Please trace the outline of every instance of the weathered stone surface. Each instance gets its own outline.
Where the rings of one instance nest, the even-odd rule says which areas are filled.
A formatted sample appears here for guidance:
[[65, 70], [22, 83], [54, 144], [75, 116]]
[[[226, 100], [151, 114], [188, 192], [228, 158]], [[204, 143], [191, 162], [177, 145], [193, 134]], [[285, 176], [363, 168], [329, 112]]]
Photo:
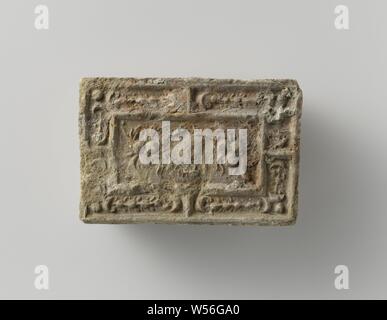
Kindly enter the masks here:
[[[299, 141], [302, 92], [295, 80], [258, 80], [254, 81], [197, 79], [180, 79], [86, 78], [81, 80], [79, 125], [81, 158], [81, 191], [80, 216], [83, 221], [89, 223], [139, 223], [143, 222], [256, 225], [286, 225], [294, 223], [297, 216]], [[162, 137], [162, 121], [169, 122], [171, 131], [181, 127], [193, 135], [195, 129], [225, 130], [233, 128], [241, 134], [241, 129], [247, 129], [247, 170], [241, 175], [230, 175], [229, 169], [241, 164], [216, 162], [217, 140], [213, 140], [214, 164], [177, 164], [162, 164], [162, 150], [159, 164], [145, 164], [138, 159], [140, 151], [148, 141], [140, 141], [140, 133], [147, 128], [153, 129]], [[171, 150], [180, 142], [169, 141]], [[194, 157], [194, 141], [192, 137], [192, 158]], [[241, 147], [236, 154], [244, 152]]]

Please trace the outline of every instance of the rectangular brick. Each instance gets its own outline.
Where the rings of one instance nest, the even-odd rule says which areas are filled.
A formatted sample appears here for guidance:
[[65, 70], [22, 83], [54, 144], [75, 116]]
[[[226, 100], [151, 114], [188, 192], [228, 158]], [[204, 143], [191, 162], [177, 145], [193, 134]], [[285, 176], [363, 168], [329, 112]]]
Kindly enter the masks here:
[[[81, 80], [79, 126], [81, 157], [81, 191], [80, 216], [83, 221], [89, 223], [185, 223], [208, 224], [264, 225], [286, 225], [294, 223], [297, 215], [299, 143], [302, 92], [295, 80], [256, 80], [252, 81], [201, 79], [182, 79], [86, 78]], [[231, 141], [235, 132], [237, 151], [232, 153]], [[217, 137], [213, 139], [194, 135], [207, 132]], [[243, 144], [243, 133], [247, 134], [247, 144]], [[150, 159], [153, 154], [152, 163], [146, 163], [145, 159]], [[149, 142], [151, 138], [148, 134], [153, 134], [152, 147]], [[224, 136], [224, 149], [220, 142]], [[244, 164], [244, 153], [247, 157]]]

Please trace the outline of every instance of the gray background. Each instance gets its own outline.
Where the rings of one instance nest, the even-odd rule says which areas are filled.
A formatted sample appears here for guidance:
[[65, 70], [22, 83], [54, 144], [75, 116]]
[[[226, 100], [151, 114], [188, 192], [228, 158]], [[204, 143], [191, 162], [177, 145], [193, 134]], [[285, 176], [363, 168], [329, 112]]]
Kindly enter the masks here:
[[[387, 298], [386, 215], [387, 163], [386, 55], [387, 5], [385, 1], [186, 1], [182, 0], [148, 1], [28, 1], [2, 0], [0, 5], [1, 69], [0, 180], [1, 213], [0, 234], [0, 298], [235, 298]], [[78, 220], [79, 187], [78, 112], [78, 83], [82, 76], [150, 76], [165, 77], [186, 76], [253, 79], [258, 78], [296, 78], [304, 91], [299, 212], [297, 225], [289, 227], [260, 227], [137, 225], [85, 225]], [[350, 12], [350, 31], [339, 31], [334, 28], [334, 7], [339, 4], [348, 4]], [[39, 291], [34, 288], [34, 266], [45, 263], [50, 269], [50, 291]], [[50, 11], [50, 30], [37, 32], [34, 26], [36, 4], [47, 4]], [[350, 289], [338, 291], [334, 287], [334, 266], [346, 264], [350, 271]]]

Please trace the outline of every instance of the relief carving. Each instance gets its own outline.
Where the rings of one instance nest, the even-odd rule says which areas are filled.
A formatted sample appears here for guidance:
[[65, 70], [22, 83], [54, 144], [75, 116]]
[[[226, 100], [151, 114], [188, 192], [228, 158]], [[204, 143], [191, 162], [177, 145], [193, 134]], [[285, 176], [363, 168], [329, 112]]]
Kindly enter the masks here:
[[[80, 133], [81, 137], [81, 218], [86, 222], [108, 222], [121, 223], [144, 222], [187, 223], [272, 224], [284, 225], [294, 223], [296, 215], [294, 204], [297, 196], [298, 145], [299, 123], [302, 94], [296, 82], [291, 80], [240, 81], [230, 80], [176, 79], [113, 79], [94, 78], [82, 80], [81, 89]], [[218, 136], [213, 136], [213, 162], [194, 163], [194, 132], [208, 130], [212, 133], [220, 129], [228, 139], [227, 130], [235, 130], [235, 139], [240, 139], [242, 130], [247, 131], [247, 153], [246, 169], [240, 174], [230, 176], [230, 168], [239, 168], [242, 153], [241, 144], [235, 146], [236, 161], [232, 161], [229, 155], [225, 153], [225, 160], [219, 156], [221, 141]], [[163, 163], [164, 141], [162, 122], [170, 122], [171, 132], [178, 129], [192, 136], [189, 154], [192, 160], [189, 164]], [[149, 139], [142, 141], [140, 137], [144, 129], [160, 138], [156, 157], [160, 162], [143, 163], [139, 154], [149, 144]], [[182, 141], [171, 139], [168, 146], [172, 151]], [[201, 151], [205, 156], [208, 141], [203, 137]], [[228, 144], [224, 141], [226, 150], [231, 150]], [[188, 149], [181, 149], [182, 155]]]

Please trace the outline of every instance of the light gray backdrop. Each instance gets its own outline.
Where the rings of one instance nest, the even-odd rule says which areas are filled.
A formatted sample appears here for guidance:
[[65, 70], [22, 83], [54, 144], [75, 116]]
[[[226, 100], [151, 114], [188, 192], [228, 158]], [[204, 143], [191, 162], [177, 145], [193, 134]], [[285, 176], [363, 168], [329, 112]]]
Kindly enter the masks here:
[[[0, 73], [1, 88], [0, 161], [0, 298], [248, 298], [387, 298], [386, 225], [387, 156], [386, 59], [387, 3], [383, 1], [224, 1], [186, 0], [143, 1], [64, 1], [42, 0], [38, 1], [2, 0], [0, 4]], [[297, 225], [289, 227], [259, 227], [138, 225], [86, 225], [78, 220], [79, 187], [78, 110], [78, 83], [82, 76], [178, 77], [183, 76], [253, 79], [258, 78], [296, 78], [304, 91], [299, 212]], [[348, 4], [350, 12], [350, 31], [339, 31], [334, 28], [334, 7], [339, 4]], [[50, 272], [50, 291], [37, 291], [34, 286], [34, 267], [40, 264], [48, 265]], [[334, 266], [346, 264], [350, 271], [350, 290], [337, 291], [334, 286]], [[34, 26], [36, 4], [46, 4], [50, 11], [50, 30], [38, 31]]]

